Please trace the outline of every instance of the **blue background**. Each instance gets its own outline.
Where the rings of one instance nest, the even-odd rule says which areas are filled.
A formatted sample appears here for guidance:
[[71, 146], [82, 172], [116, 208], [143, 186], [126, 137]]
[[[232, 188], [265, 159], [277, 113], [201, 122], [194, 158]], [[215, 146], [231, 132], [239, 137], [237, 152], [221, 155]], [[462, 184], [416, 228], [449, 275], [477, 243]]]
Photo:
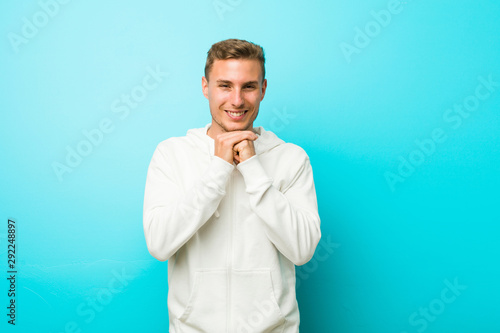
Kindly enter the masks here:
[[[306, 149], [313, 165], [323, 237], [317, 254], [309, 264], [298, 268], [298, 299], [301, 312], [301, 332], [379, 333], [425, 332], [500, 332], [499, 202], [500, 140], [500, 3], [496, 1], [407, 0], [392, 8], [392, 1], [211, 1], [68, 1], [3, 1], [0, 12], [1, 96], [0, 250], [3, 272], [7, 271], [7, 220], [12, 217], [17, 223], [17, 326], [7, 325], [7, 272], [0, 283], [2, 332], [167, 332], [167, 263], [156, 261], [146, 250], [142, 224], [142, 205], [147, 168], [156, 145], [166, 138], [184, 135], [189, 128], [202, 127], [211, 121], [207, 102], [200, 90], [206, 53], [212, 44], [226, 38], [243, 38], [260, 44], [266, 50], [268, 90], [255, 123]], [[77, 166], [57, 177], [53, 164], [65, 164], [68, 149], [86, 148], [84, 131], [93, 131], [107, 118], [111, 128], [90, 148]], [[122, 94], [140, 94], [140, 102], [124, 116]], [[163, 73], [153, 90], [140, 89], [150, 70]], [[460, 116], [452, 111], [455, 104], [464, 109], [464, 102], [471, 111]], [[430, 144], [434, 130], [441, 131], [441, 137]], [[497, 82], [487, 86], [480, 79]], [[448, 284], [460, 286], [453, 293]]]

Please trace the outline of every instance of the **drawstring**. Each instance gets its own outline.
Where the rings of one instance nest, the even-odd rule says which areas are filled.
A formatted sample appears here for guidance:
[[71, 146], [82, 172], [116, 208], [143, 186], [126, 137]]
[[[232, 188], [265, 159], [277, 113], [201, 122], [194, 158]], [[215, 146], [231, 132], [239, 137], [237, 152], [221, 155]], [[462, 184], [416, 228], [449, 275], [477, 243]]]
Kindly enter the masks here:
[[214, 215], [218, 218], [220, 215], [218, 211], [218, 210], [217, 208]]

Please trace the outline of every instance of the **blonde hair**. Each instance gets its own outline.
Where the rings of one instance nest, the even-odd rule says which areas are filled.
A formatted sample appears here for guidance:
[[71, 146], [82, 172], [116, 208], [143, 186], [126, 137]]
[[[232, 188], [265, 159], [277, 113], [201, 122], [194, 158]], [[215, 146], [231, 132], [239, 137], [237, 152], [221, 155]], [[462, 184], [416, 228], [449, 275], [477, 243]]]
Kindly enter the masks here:
[[207, 54], [207, 58], [205, 68], [205, 76], [208, 82], [208, 76], [213, 66], [214, 60], [241, 59], [254, 59], [260, 61], [262, 72], [262, 81], [264, 81], [265, 75], [265, 57], [263, 48], [261, 46], [245, 40], [235, 39], [227, 39], [213, 44]]

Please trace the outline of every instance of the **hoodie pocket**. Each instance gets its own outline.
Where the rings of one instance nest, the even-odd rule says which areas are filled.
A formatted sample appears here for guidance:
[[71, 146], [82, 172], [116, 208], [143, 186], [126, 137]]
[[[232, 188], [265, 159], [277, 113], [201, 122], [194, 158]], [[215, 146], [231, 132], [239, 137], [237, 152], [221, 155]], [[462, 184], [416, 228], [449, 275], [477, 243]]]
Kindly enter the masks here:
[[258, 270], [235, 270], [233, 274], [233, 287], [232, 304], [235, 328], [234, 332], [239, 333], [250, 333], [254, 332], [263, 333], [281, 333], [284, 329], [285, 319], [280, 310], [275, 295], [270, 270], [266, 269]]
[[[183, 333], [283, 333], [285, 320], [276, 301], [270, 269], [258, 269], [256, 270], [233, 270], [229, 280], [227, 270], [205, 271], [197, 271], [188, 303], [184, 311], [176, 323], [176, 332]], [[230, 329], [226, 330], [227, 324], [231, 325]]]
[[211, 332], [217, 333], [226, 331], [226, 314], [227, 310], [226, 306], [227, 302], [226, 290], [227, 270], [218, 270], [216, 271], [200, 271], [196, 272], [192, 290], [186, 307], [178, 322], [177, 329], [180, 333]]

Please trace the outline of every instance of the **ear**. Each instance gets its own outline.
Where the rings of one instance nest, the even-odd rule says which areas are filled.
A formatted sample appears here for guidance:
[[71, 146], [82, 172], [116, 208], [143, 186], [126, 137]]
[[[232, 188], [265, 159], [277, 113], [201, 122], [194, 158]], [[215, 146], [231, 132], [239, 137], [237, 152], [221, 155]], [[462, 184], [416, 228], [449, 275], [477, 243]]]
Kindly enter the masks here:
[[208, 100], [208, 81], [203, 75], [202, 80], [202, 88], [203, 94]]
[[263, 81], [261, 90], [262, 94], [261, 101], [262, 101], [265, 95], [267, 87], [267, 79], [263, 79], [265, 80]]

